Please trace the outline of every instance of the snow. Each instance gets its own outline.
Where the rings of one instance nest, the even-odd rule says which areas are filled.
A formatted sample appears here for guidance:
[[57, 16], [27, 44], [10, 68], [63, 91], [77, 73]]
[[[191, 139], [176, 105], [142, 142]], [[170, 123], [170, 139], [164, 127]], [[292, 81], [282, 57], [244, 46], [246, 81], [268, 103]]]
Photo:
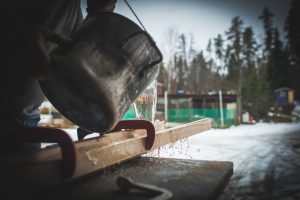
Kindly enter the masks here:
[[300, 103], [299, 102], [295, 102], [295, 106], [292, 112], [292, 115], [299, 118], [297, 119], [300, 120]]
[[[160, 157], [176, 158], [189, 159], [210, 160], [229, 161], [234, 161], [235, 164], [239, 163], [241, 158], [236, 154], [241, 154], [241, 150], [250, 149], [255, 146], [259, 146], [263, 141], [266, 136], [273, 136], [280, 135], [284, 132], [300, 131], [300, 124], [281, 123], [279, 124], [259, 123], [254, 125], [246, 125], [234, 126], [230, 128], [226, 129], [212, 129], [208, 131], [195, 135], [186, 139], [159, 149], [159, 151], [150, 154], [159, 154]], [[246, 153], [251, 153], [251, 151], [243, 151], [243, 157], [247, 157]], [[261, 151], [266, 151], [265, 146]], [[257, 140], [258, 136], [262, 139]]]

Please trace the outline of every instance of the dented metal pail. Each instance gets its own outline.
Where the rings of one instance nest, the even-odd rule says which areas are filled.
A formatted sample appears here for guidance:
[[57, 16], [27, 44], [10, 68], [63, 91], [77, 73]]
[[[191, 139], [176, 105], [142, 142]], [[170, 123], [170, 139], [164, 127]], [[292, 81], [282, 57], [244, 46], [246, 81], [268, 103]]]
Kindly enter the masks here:
[[121, 119], [130, 106], [145, 88], [157, 77], [159, 70], [158, 63], [162, 62], [162, 55], [150, 36], [136, 24], [127, 18], [118, 14], [112, 13], [102, 13], [90, 22], [81, 27], [72, 37], [72, 43], [54, 50], [51, 54], [53, 61], [53, 75], [46, 80], [39, 83], [46, 96], [56, 109], [60, 112], [68, 119], [77, 125], [87, 130], [95, 132], [105, 132], [113, 128], [118, 120]]

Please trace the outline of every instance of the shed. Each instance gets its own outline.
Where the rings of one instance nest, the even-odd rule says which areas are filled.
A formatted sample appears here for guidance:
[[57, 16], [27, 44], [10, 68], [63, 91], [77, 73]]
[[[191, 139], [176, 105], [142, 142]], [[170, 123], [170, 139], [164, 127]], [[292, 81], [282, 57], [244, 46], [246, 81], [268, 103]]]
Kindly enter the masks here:
[[282, 106], [292, 104], [294, 101], [294, 90], [291, 89], [287, 87], [283, 87], [281, 88], [280, 88], [276, 90], [275, 91], [276, 104]]

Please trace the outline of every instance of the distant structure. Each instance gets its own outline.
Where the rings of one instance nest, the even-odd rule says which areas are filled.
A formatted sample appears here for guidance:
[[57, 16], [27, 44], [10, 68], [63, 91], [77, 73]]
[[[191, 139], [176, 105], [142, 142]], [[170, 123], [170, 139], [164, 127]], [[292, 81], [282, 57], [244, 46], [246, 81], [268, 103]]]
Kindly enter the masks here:
[[[167, 94], [167, 108], [168, 122], [176, 122], [185, 123], [190, 122], [204, 118], [209, 118], [213, 119], [212, 127], [221, 127], [221, 115], [225, 124], [225, 127], [229, 127], [234, 124], [236, 117], [236, 95], [228, 94], [223, 94], [222, 97], [223, 110], [222, 117], [220, 110], [220, 99], [219, 94], [201, 94], [196, 95], [188, 94]], [[158, 95], [157, 104], [157, 114], [166, 112], [165, 107], [165, 96], [162, 95]], [[165, 114], [161, 114], [161, 116], [156, 116], [161, 120], [165, 120], [161, 117]]]
[[63, 128], [74, 128], [77, 126], [71, 122], [67, 119], [59, 112], [55, 108], [48, 100], [47, 100], [43, 102], [39, 109], [40, 109], [41, 115], [41, 119], [39, 123], [39, 126], [44, 127]]
[[163, 96], [164, 94], [165, 89], [164, 88], [163, 84], [159, 82], [157, 82], [157, 95], [159, 96]]
[[295, 93], [294, 95], [295, 91], [287, 87], [284, 87], [280, 88], [276, 90], [275, 91], [275, 98], [276, 98], [275, 100], [277, 105], [282, 106], [293, 104], [294, 100], [294, 97]]

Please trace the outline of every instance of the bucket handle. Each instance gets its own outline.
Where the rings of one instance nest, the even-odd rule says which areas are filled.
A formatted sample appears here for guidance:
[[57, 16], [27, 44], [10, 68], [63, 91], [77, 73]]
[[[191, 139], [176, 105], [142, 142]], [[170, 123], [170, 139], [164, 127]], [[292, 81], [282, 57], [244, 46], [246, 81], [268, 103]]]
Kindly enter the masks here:
[[155, 49], [158, 55], [159, 59], [156, 60], [150, 63], [149, 66], [150, 67], [154, 66], [158, 64], [163, 61], [163, 56], [161, 52], [157, 46], [156, 43], [148, 32], [144, 31], [140, 30], [142, 31], [138, 31], [130, 35], [129, 35], [128, 39], [129, 39], [137, 35], [141, 34], [145, 35], [150, 42], [151, 46]]

